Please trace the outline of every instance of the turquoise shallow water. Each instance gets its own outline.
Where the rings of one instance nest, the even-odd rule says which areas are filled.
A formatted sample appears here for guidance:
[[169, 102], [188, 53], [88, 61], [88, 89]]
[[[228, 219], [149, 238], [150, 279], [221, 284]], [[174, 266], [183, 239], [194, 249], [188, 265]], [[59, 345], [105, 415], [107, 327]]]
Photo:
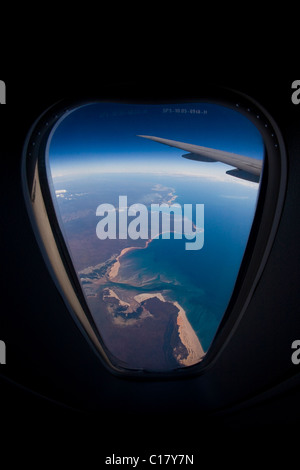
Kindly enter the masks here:
[[[191, 203], [194, 209], [197, 204], [204, 204], [204, 245], [200, 250], [186, 250], [186, 239], [174, 239], [174, 234], [170, 233], [170, 239], [154, 239], [146, 249], [140, 249], [129, 252], [122, 257], [120, 273], [126, 281], [122, 288], [139, 290], [143, 292], [163, 292], [171, 300], [179, 302], [185, 310], [188, 318], [200, 340], [205, 352], [209, 348], [226, 309], [232, 293], [249, 235], [255, 209], [257, 196], [257, 185], [249, 185], [238, 182], [233, 177], [228, 177], [223, 180], [195, 177], [182, 178], [169, 175], [143, 175], [127, 177], [120, 175], [108, 175], [86, 181], [76, 180], [60, 184], [57, 189], [65, 188], [67, 197], [58, 198], [61, 213], [66, 215], [69, 221], [61, 224], [67, 241], [80, 238], [84, 233], [89, 236], [89, 243], [94, 240], [94, 255], [103, 242], [97, 239], [95, 230], [98, 219], [94, 214], [99, 203], [110, 203], [117, 207], [119, 195], [128, 195], [128, 204], [141, 203], [150, 208], [149, 201], [161, 194], [165, 195], [171, 193], [177, 196], [175, 203], [182, 205]], [[80, 258], [77, 242], [71, 254], [75, 262]], [[89, 260], [87, 265], [95, 265], [99, 263], [97, 256]], [[194, 210], [192, 222], [197, 223]], [[161, 187], [167, 188], [164, 194]], [[130, 246], [136, 246], [133, 240]], [[141, 246], [140, 240], [137, 246]]]
[[[205, 208], [204, 225], [204, 245], [202, 249], [190, 251], [185, 249], [185, 236], [180, 240], [175, 240], [172, 232], [169, 239], [154, 239], [146, 249], [131, 251], [122, 258], [120, 274], [125, 271], [127, 278], [134, 277], [133, 286], [143, 286], [140, 290], [149, 292], [166, 291], [165, 295], [171, 300], [179, 302], [185, 310], [188, 318], [199, 338], [205, 351], [211, 343], [226, 309], [232, 293], [247, 241], [255, 207], [255, 197], [256, 193], [241, 185], [230, 188], [223, 183], [219, 183], [214, 185], [205, 183], [200, 184], [199, 179], [191, 180], [189, 188], [177, 182], [171, 181], [178, 195], [176, 202], [182, 205], [185, 203], [200, 204], [204, 203]], [[126, 288], [133, 288], [129, 283]]]

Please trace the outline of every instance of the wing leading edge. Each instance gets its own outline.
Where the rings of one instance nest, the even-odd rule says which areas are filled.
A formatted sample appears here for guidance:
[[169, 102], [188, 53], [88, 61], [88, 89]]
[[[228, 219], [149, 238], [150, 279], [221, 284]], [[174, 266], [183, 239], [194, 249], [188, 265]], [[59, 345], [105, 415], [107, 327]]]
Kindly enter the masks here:
[[261, 160], [233, 153], [186, 143], [162, 138], [153, 136], [139, 135], [138, 137], [144, 138], [189, 152], [188, 154], [182, 155], [185, 158], [202, 162], [216, 162], [216, 161], [224, 163], [234, 167], [235, 168], [226, 172], [228, 174], [239, 178], [258, 183], [262, 169], [262, 162]]

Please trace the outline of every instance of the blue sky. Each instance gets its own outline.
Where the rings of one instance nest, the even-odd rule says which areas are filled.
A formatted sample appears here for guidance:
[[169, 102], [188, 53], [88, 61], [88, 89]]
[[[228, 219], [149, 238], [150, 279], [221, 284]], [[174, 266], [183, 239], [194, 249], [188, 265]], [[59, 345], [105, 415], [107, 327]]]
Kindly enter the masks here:
[[138, 137], [139, 134], [151, 135], [219, 149], [257, 158], [263, 158], [263, 143], [259, 132], [251, 122], [237, 111], [214, 104], [200, 103], [149, 105], [132, 105], [112, 103], [95, 103], [80, 107], [66, 116], [54, 130], [49, 146], [49, 162], [52, 176], [92, 171], [97, 172], [167, 172], [175, 174], [208, 175], [223, 175], [229, 167], [218, 163], [200, 163], [180, 158], [184, 151], [172, 148]]

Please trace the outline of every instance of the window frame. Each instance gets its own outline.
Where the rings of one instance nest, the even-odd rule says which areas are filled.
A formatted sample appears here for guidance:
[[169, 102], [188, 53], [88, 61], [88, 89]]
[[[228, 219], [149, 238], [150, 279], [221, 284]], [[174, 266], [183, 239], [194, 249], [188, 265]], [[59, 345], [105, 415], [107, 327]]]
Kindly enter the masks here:
[[[200, 93], [196, 97], [188, 96], [171, 96], [166, 99], [147, 99], [147, 97], [124, 97], [117, 99], [108, 99], [102, 96], [60, 101], [49, 108], [37, 119], [29, 131], [24, 144], [22, 159], [22, 181], [24, 198], [32, 226], [42, 254], [55, 284], [75, 322], [103, 364], [109, 371], [121, 377], [149, 379], [158, 378], [183, 377], [202, 374], [216, 362], [236, 331], [241, 320], [247, 309], [267, 262], [279, 224], [285, 197], [287, 181], [287, 156], [283, 138], [277, 125], [268, 112], [253, 99], [242, 93], [226, 89], [206, 89], [204, 94]], [[145, 370], [135, 370], [119, 365], [119, 360], [114, 361], [113, 356], [103, 341], [90, 312], [60, 229], [51, 195], [47, 174], [46, 153], [47, 145], [53, 128], [73, 110], [83, 105], [97, 102], [106, 102], [138, 104], [152, 104], [200, 102], [207, 102], [221, 105], [237, 110], [249, 119], [261, 133], [265, 148], [265, 156], [256, 209], [248, 240], [231, 297], [212, 342], [202, 361], [197, 364], [168, 371], [152, 372]]]

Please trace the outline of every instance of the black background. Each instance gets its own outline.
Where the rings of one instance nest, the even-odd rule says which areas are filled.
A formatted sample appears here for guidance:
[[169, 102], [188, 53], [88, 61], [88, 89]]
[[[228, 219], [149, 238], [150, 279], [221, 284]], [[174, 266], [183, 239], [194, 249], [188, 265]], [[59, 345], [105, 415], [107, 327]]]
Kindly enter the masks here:
[[[82, 53], [70, 63], [68, 53], [71, 42], [58, 60], [55, 51], [37, 51], [38, 37], [18, 57], [13, 54], [1, 70], [0, 78], [7, 83], [7, 104], [0, 107], [1, 139], [0, 146], [1, 172], [1, 299], [0, 338], [6, 342], [8, 364], [0, 366], [1, 447], [11, 464], [25, 462], [41, 467], [47, 462], [54, 465], [81, 463], [88, 467], [102, 468], [105, 457], [113, 454], [146, 457], [152, 454], [194, 454], [197, 465], [219, 463], [244, 465], [248, 462], [272, 462], [283, 456], [286, 466], [297, 449], [298, 427], [300, 420], [300, 397], [299, 380], [295, 377], [295, 384], [244, 408], [235, 408], [246, 396], [239, 397], [238, 392], [247, 386], [248, 372], [256, 371], [249, 385], [249, 399], [261, 392], [255, 388], [256, 381], [276, 385], [297, 374], [297, 367], [291, 363], [291, 342], [300, 337], [299, 302], [299, 240], [300, 108], [291, 103], [291, 84], [297, 77], [266, 66], [258, 73], [255, 64], [250, 63], [244, 72], [237, 64], [230, 74], [224, 67], [195, 69], [195, 63], [189, 67], [183, 54], [171, 60], [165, 51], [158, 64], [154, 53], [129, 60], [125, 50], [119, 59], [101, 55], [103, 42], [90, 60]], [[32, 124], [46, 108], [62, 99], [94, 96], [120, 98], [145, 96], [156, 99], [184, 94], [186, 90], [196, 96], [198, 88], [207, 84], [233, 88], [252, 96], [268, 110], [280, 127], [288, 152], [288, 184], [286, 201], [279, 232], [264, 276], [257, 290], [253, 308], [259, 315], [250, 314], [241, 325], [242, 338], [255, 331], [252, 354], [246, 354], [249, 345], [238, 339], [232, 344], [230, 353], [242, 363], [238, 372], [223, 377], [224, 395], [233, 397], [228, 401], [231, 411], [226, 411], [221, 402], [209, 398], [207, 402], [217, 404], [215, 408], [201, 403], [201, 396], [223, 396], [218, 382], [208, 382], [201, 386], [190, 379], [180, 382], [154, 383], [141, 389], [139, 384], [114, 378], [105, 370], [98, 371], [99, 362], [82, 337], [67, 311], [47, 271], [33, 234], [24, 203], [21, 182], [21, 158], [24, 142]]]

